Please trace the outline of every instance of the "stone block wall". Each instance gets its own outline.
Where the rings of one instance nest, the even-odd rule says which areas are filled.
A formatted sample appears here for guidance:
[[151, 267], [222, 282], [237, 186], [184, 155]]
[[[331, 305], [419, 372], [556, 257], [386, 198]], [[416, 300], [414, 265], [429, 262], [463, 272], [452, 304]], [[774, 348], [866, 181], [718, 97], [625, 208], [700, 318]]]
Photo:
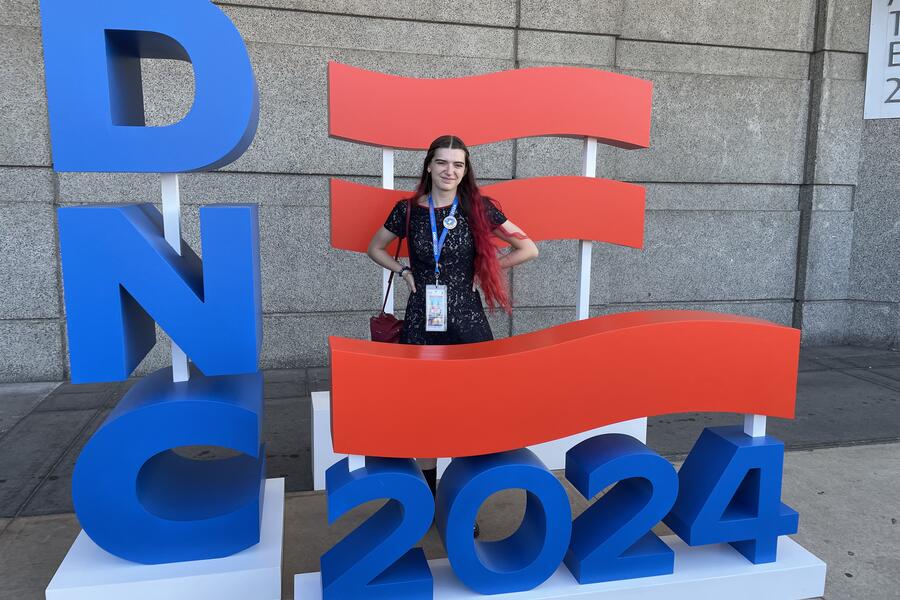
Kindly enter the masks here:
[[[869, 0], [666, 0], [464, 0], [451, 4], [420, 0], [243, 0], [239, 3], [217, 2], [233, 20], [246, 41], [261, 90], [261, 114], [258, 135], [244, 156], [220, 172], [182, 175], [185, 240], [200, 251], [197, 207], [216, 202], [257, 202], [260, 206], [265, 340], [262, 363], [265, 368], [327, 365], [327, 335], [366, 337], [368, 318], [379, 304], [381, 273], [365, 256], [333, 250], [328, 243], [328, 178], [335, 175], [378, 186], [381, 167], [380, 150], [327, 137], [326, 66], [328, 59], [407, 77], [452, 77], [540, 65], [577, 65], [617, 71], [654, 81], [654, 107], [650, 149], [634, 151], [600, 147], [597, 175], [646, 185], [648, 207], [644, 250], [595, 245], [591, 301], [593, 314], [660, 308], [688, 308], [747, 314], [802, 328], [805, 343], [897, 344], [900, 333], [900, 204], [893, 193], [900, 181], [891, 167], [892, 147], [900, 132], [894, 121], [862, 122]], [[37, 0], [0, 0], [0, 381], [57, 380], [68, 376], [55, 209], [81, 203], [159, 201], [159, 179], [155, 175], [54, 173], [50, 149]], [[491, 317], [497, 336], [528, 332], [575, 318], [576, 242], [542, 242], [540, 260], [512, 271], [514, 312]], [[542, 138], [487, 145], [474, 149], [475, 170], [482, 183], [518, 177], [580, 173], [582, 145], [578, 140]], [[190, 66], [169, 61], [144, 61], [145, 101], [150, 124], [173, 123], [187, 112], [194, 92]], [[410, 188], [421, 164], [421, 153], [397, 152], [397, 187]], [[143, 372], [167, 363], [168, 349], [164, 334], [142, 367]], [[548, 199], [548, 209], [565, 210], [565, 198]]]

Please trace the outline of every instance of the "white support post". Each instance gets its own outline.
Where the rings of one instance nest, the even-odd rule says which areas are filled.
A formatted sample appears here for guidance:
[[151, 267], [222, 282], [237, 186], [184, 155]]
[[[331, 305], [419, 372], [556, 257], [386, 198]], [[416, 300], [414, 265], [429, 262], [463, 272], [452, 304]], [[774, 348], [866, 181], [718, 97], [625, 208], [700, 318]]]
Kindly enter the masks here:
[[365, 467], [365, 456], [359, 455], [348, 455], [348, 470], [351, 472]]
[[[583, 320], [589, 317], [591, 279], [591, 263], [593, 242], [589, 240], [580, 240], [578, 252], [578, 293], [576, 305], [577, 320]], [[583, 176], [588, 177], [596, 177], [597, 143], [597, 138], [585, 138], [583, 157]]]
[[[394, 189], [394, 149], [382, 148], [382, 189]], [[388, 291], [391, 270], [383, 269], [382, 287], [382, 297], [387, 296], [387, 300], [384, 311], [389, 314], [394, 314], [394, 290]], [[352, 472], [358, 469], [365, 467], [365, 456], [355, 455], [348, 455], [348, 470]]]
[[583, 320], [589, 317], [591, 274], [592, 247], [594, 242], [586, 240], [580, 240], [578, 250], [578, 294], [576, 305], [577, 320]]
[[394, 189], [394, 149], [382, 148], [382, 185], [383, 189]]
[[586, 138], [585, 140], [583, 158], [583, 175], [586, 177], [596, 177], [596, 166], [598, 142], [596, 138]]
[[746, 414], [744, 416], [744, 433], [749, 436], [754, 437], [762, 437], [766, 435], [766, 415]]
[[[164, 235], [166, 240], [180, 257], [181, 254], [180, 209], [180, 191], [178, 174], [166, 173], [161, 175], [161, 187], [163, 214]], [[183, 382], [189, 380], [188, 357], [172, 340], [171, 349], [173, 377], [173, 382]]]
[[[382, 148], [382, 185], [383, 189], [394, 189], [394, 149]], [[383, 269], [383, 281], [382, 298], [387, 297], [387, 302], [385, 308], [385, 312], [389, 314], [394, 314], [394, 294], [393, 289], [388, 295], [388, 286], [391, 272], [387, 269]]]
[[393, 290], [388, 294], [388, 286], [389, 284], [391, 271], [387, 269], [383, 269], [382, 276], [382, 301], [387, 295], [387, 300], [384, 309], [385, 313], [390, 314], [394, 314], [394, 295]]

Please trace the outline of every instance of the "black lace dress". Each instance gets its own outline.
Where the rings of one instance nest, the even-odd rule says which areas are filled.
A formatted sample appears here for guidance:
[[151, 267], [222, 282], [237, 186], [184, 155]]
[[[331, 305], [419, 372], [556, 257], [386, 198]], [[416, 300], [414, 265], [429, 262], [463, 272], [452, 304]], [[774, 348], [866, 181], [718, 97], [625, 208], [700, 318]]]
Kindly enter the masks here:
[[[400, 343], [427, 345], [444, 345], [470, 343], [492, 340], [493, 336], [483, 308], [480, 292], [473, 290], [475, 248], [472, 233], [465, 215], [457, 208], [458, 226], [448, 232], [441, 254], [440, 284], [448, 285], [448, 326], [446, 332], [425, 332], [425, 286], [435, 282], [433, 246], [428, 208], [414, 203], [409, 225], [410, 249], [410, 265], [416, 282], [416, 292], [410, 295], [406, 309]], [[404, 236], [408, 201], [397, 202], [383, 226], [394, 235]], [[489, 221], [494, 228], [508, 219], [492, 202], [484, 200]], [[439, 237], [443, 229], [442, 221], [450, 212], [450, 206], [434, 210]]]

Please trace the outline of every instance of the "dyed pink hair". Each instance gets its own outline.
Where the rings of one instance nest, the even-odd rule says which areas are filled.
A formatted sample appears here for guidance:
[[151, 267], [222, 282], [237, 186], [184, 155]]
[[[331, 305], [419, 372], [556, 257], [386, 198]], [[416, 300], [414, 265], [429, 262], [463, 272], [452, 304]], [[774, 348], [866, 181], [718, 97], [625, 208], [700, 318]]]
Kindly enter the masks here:
[[501, 307], [507, 312], [511, 312], [511, 307], [506, 279], [501, 270], [497, 254], [497, 250], [492, 241], [493, 229], [485, 208], [485, 202], [493, 200], [482, 196], [476, 182], [470, 159], [469, 150], [460, 138], [450, 135], [446, 135], [433, 140], [424, 159], [421, 177], [412, 202], [416, 202], [419, 197], [430, 193], [432, 182], [428, 167], [437, 149], [444, 148], [464, 150], [465, 156], [465, 174], [458, 188], [458, 192], [461, 210], [466, 216], [473, 236], [475, 249], [475, 277], [484, 294], [485, 299], [491, 312], [497, 307]]

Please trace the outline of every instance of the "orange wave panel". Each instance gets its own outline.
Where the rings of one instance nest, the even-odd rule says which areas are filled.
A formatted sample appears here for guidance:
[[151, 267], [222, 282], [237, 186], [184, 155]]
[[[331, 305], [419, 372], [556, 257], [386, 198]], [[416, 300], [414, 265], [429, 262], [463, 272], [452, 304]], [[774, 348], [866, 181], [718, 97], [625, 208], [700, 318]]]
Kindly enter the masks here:
[[[535, 241], [566, 239], [590, 240], [639, 248], [643, 246], [645, 199], [645, 191], [642, 186], [611, 180], [571, 176], [558, 176], [504, 181], [482, 187], [482, 192], [495, 200], [510, 220], [518, 225]], [[331, 245], [336, 248], [364, 253], [374, 233], [383, 223], [396, 202], [411, 195], [408, 191], [386, 190], [337, 179], [331, 179]], [[409, 255], [404, 244], [402, 256]]]
[[639, 417], [688, 412], [732, 412], [793, 419], [799, 355], [800, 330], [747, 317], [699, 311], [647, 311], [602, 316], [500, 340], [460, 346], [418, 346], [380, 343], [335, 337], [330, 338], [333, 389], [331, 397], [333, 443], [335, 452], [384, 457], [456, 457], [499, 452], [562, 438], [595, 428]]
[[447, 134], [458, 135], [470, 146], [524, 137], [541, 136], [593, 137], [606, 144], [631, 149], [649, 147], [652, 94], [652, 82], [638, 78], [583, 67], [541, 67], [511, 70], [459, 78], [421, 79], [383, 74], [335, 62], [328, 62], [329, 132], [331, 136], [355, 142], [400, 149], [426, 149], [435, 137]]

